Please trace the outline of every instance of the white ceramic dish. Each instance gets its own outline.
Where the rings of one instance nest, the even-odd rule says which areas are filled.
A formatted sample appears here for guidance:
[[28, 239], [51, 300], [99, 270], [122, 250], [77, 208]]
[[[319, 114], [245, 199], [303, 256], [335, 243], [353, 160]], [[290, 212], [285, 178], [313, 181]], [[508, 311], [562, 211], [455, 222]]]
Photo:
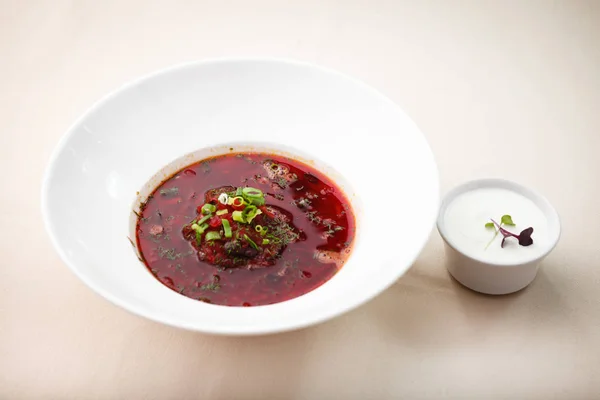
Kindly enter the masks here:
[[[415, 124], [392, 102], [368, 86], [335, 72], [302, 63], [277, 60], [244, 59], [198, 62], [163, 70], [127, 85], [99, 101], [72, 126], [58, 145], [51, 159], [43, 184], [42, 199], [44, 220], [53, 243], [63, 260], [81, 280], [108, 300], [136, 314], [170, 325], [209, 333], [243, 335], [270, 333], [303, 327], [331, 318], [360, 305], [388, 287], [408, 269], [423, 247], [434, 223], [438, 205], [438, 176], [432, 153]], [[156, 280], [138, 260], [128, 240], [131, 209], [141, 199], [135, 195], [164, 166], [185, 155], [216, 154], [230, 143], [278, 152], [292, 153], [312, 161], [339, 182], [350, 197], [355, 209], [358, 231], [351, 257], [334, 277], [316, 290], [292, 300], [272, 305], [246, 308], [217, 306], [193, 300], [173, 292]], [[388, 223], [386, 219], [396, 208], [401, 214], [401, 230]]]
[[[560, 235], [560, 222], [558, 214], [546, 198], [534, 191], [516, 183], [500, 179], [482, 179], [465, 183], [451, 190], [445, 197], [440, 210], [437, 223], [438, 230], [445, 242], [446, 258], [446, 265], [452, 276], [465, 286], [481, 293], [498, 295], [512, 293], [525, 288], [533, 281], [537, 273], [539, 264], [552, 250], [558, 242]], [[501, 234], [489, 242], [494, 233], [483, 226], [492, 218], [499, 219], [504, 214], [511, 214], [517, 226], [505, 228], [517, 234], [523, 229], [532, 225], [534, 244], [526, 247], [520, 246], [515, 239], [508, 239], [504, 248], [500, 248]], [[456, 211], [456, 204], [470, 195], [476, 195], [470, 207], [467, 202], [460, 205], [461, 211]], [[459, 216], [455, 212], [464, 212], [465, 226], [457, 227]], [[504, 192], [504, 197], [498, 200], [493, 196], [502, 196]]]

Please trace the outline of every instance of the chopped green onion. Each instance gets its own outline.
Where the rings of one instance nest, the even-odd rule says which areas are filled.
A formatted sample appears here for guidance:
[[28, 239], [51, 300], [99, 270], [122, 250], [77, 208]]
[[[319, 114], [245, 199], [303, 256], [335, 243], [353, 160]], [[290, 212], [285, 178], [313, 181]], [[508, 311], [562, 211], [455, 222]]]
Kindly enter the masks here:
[[204, 204], [201, 209], [202, 213], [203, 214], [207, 215], [208, 214], [214, 213], [216, 210], [216, 206], [209, 203], [205, 204]]
[[268, 230], [268, 227], [264, 227], [260, 225], [256, 225], [255, 228], [256, 232], [260, 233], [263, 236], [265, 236]]
[[253, 205], [249, 205], [242, 211], [242, 215], [246, 223], [251, 223], [251, 222], [257, 215], [262, 214], [262, 211], [257, 208], [257, 207]]
[[205, 238], [206, 241], [219, 240], [221, 239], [221, 236], [219, 232], [214, 231], [210, 231], [206, 233]]
[[247, 223], [251, 223], [254, 218], [260, 214], [262, 214], [262, 212], [260, 209], [256, 209], [255, 211], [247, 216], [246, 217]]
[[233, 198], [232, 201], [231, 205], [238, 207], [244, 205], [245, 201], [244, 201], [243, 197], [237, 196]]
[[221, 220], [224, 230], [224, 236], [227, 238], [231, 238], [232, 236], [232, 232], [230, 224], [228, 220], [224, 219]]
[[201, 234], [198, 229], [197, 231], [196, 229], [195, 233], [196, 237], [196, 241], [198, 245], [201, 245]]
[[200, 225], [199, 230], [196, 231], [200, 233], [200, 234], [204, 233], [205, 230], [209, 228], [209, 225], [206, 223], [202, 223], [204, 224]]
[[227, 193], [221, 193], [218, 198], [219, 203], [224, 204], [224, 205], [228, 204], [228, 201], [229, 197]]
[[199, 244], [200, 242], [200, 237], [209, 226], [207, 223], [203, 223], [202, 225], [194, 224], [193, 223], [191, 227], [196, 233], [196, 239]]
[[236, 191], [235, 196], [242, 196], [242, 194], [243, 192], [241, 187], [238, 187]]
[[262, 245], [266, 245], [270, 243], [270, 240], [268, 239], [263, 239], [262, 241]]
[[246, 187], [242, 189], [242, 193], [244, 197], [251, 198], [259, 198], [264, 197], [264, 196], [263, 192], [259, 189], [254, 188], [250, 187]]
[[260, 197], [262, 198], [253, 198], [249, 199], [249, 202], [254, 205], [257, 206], [263, 206], [266, 202], [264, 198], [265, 197]]
[[218, 216], [224, 215], [228, 213], [228, 210], [224, 209], [220, 210], [219, 209], [216, 213], [217, 217]]
[[247, 234], [244, 234], [244, 237], [246, 241], [250, 244], [250, 246], [257, 250], [259, 250], [259, 248], [258, 246], [253, 240], [249, 238]]
[[252, 205], [249, 205], [242, 211], [244, 216], [252, 215], [257, 209], [257, 207]]
[[259, 189], [251, 187], [246, 187], [242, 189], [242, 194], [245, 199], [251, 204], [258, 206], [264, 205], [265, 201], [263, 192]]
[[201, 225], [209, 220], [212, 216], [210, 215], [206, 215], [196, 222], [196, 224]]
[[204, 232], [204, 231], [208, 225], [208, 224], [205, 223], [201, 225], [196, 224], [192, 224], [191, 228], [196, 231], [200, 231], [200, 233]]
[[246, 222], [245, 217], [244, 219], [243, 212], [241, 211], [233, 211], [232, 215], [232, 219], [237, 222], [244, 223]]

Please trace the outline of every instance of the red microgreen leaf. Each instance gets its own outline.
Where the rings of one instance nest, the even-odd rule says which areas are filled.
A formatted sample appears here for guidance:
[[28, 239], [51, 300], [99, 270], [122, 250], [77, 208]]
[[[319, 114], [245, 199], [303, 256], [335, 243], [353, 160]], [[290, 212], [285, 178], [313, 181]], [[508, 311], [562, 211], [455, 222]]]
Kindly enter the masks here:
[[[501, 219], [501, 224], [498, 224], [494, 219], [490, 219], [491, 221], [491, 227], [496, 227], [497, 231], [494, 236], [494, 239], [498, 232], [502, 234], [503, 238], [501, 242], [501, 247], [503, 248], [505, 244], [506, 239], [510, 237], [516, 238], [521, 246], [529, 246], [533, 244], [533, 240], [531, 236], [534, 231], [532, 227], [527, 228], [520, 232], [520, 234], [518, 235], [511, 232], [502, 227], [502, 225], [510, 225], [514, 226], [512, 219], [509, 215], [504, 215]], [[486, 228], [490, 227], [490, 223], [486, 223], [485, 226]], [[491, 244], [491, 242], [487, 245]]]
[[533, 244], [533, 240], [531, 237], [532, 232], [533, 234], [533, 229], [534, 228], [530, 227], [520, 232], [519, 237], [518, 236], [519, 244], [522, 246], [528, 246], [532, 244]]

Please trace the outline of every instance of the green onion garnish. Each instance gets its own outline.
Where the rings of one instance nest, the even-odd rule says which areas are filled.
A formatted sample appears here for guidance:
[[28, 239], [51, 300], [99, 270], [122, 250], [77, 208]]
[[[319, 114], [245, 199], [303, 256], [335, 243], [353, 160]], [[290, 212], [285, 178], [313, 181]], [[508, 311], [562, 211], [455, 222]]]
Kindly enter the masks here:
[[255, 206], [261, 206], [265, 204], [265, 200], [264, 197], [245, 197], [247, 203], [251, 204]]
[[267, 233], [268, 229], [267, 227], [264, 227], [260, 225], [256, 225], [255, 227], [255, 231], [259, 233], [263, 236]]
[[250, 187], [246, 187], [242, 189], [242, 193], [244, 197], [249, 198], [260, 198], [264, 197], [263, 192], [259, 189], [254, 188]]
[[195, 223], [191, 225], [191, 229], [192, 229], [197, 232], [203, 233], [206, 229], [208, 226], [207, 222], [200, 225], [196, 223]]
[[223, 210], [218, 210], [216, 213], [217, 216], [224, 215], [228, 213], [228, 210], [226, 209], [221, 209]]
[[236, 190], [235, 196], [241, 196], [243, 192], [242, 193], [242, 188], [240, 187], [239, 186]]
[[242, 215], [246, 223], [251, 223], [251, 222], [257, 215], [262, 214], [261, 210], [257, 209], [257, 207], [253, 205], [249, 205], [242, 211]]
[[245, 217], [249, 216], [247, 215], [252, 215], [257, 209], [257, 207], [252, 205], [248, 205], [247, 208], [246, 206], [242, 212]]
[[241, 211], [233, 211], [232, 215], [232, 219], [237, 222], [244, 223], [246, 222], [245, 217], [244, 219], [243, 212]]
[[232, 232], [230, 224], [228, 220], [224, 219], [221, 220], [224, 230], [224, 236], [227, 238], [231, 238], [232, 236]]
[[216, 210], [216, 206], [208, 203], [206, 204], [204, 204], [201, 209], [202, 213], [203, 214], [207, 215], [208, 214], [214, 213]]
[[221, 236], [219, 232], [214, 231], [210, 231], [206, 233], [205, 238], [206, 241], [219, 240], [221, 239]]
[[265, 199], [262, 197], [258, 198], [250, 198], [248, 199], [248, 203], [249, 203], [256, 206], [261, 206], [265, 204]]
[[209, 220], [212, 216], [210, 215], [206, 215], [196, 222], [197, 225], [201, 225]]
[[270, 240], [268, 239], [263, 239], [262, 241], [262, 245], [266, 245], [270, 243]]
[[246, 241], [250, 244], [250, 246], [257, 250], [259, 250], [259, 248], [257, 244], [251, 239], [249, 238], [247, 234], [244, 234], [244, 237]]
[[227, 193], [221, 193], [218, 198], [218, 200], [220, 203], [225, 205], [228, 204], [229, 197]]
[[208, 229], [209, 225], [206, 223], [202, 223], [204, 224], [200, 225], [198, 230], [196, 231], [199, 232], [200, 234], [204, 233], [205, 230]]
[[191, 225], [191, 228], [195, 231], [197, 244], [200, 245], [201, 243], [201, 236], [204, 232], [209, 226], [206, 222], [200, 225], [199, 225], [195, 223]]
[[254, 212], [246, 217], [247, 221], [247, 223], [251, 223], [254, 218], [260, 214], [262, 214], [262, 211], [260, 209], [256, 209]]
[[249, 203], [257, 206], [261, 206], [265, 204], [265, 201], [263, 192], [259, 189], [251, 187], [246, 187], [242, 189], [242, 195], [248, 202]]
[[243, 198], [244, 197], [238, 196], [231, 199], [231, 205], [237, 207], [238, 207], [242, 206], [245, 202]]

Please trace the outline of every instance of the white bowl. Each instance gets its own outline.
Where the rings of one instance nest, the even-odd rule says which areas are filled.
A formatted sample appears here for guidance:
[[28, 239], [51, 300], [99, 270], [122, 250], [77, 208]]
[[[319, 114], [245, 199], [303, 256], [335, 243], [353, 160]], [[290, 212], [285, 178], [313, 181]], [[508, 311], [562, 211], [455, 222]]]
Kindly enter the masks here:
[[[441, 206], [437, 222], [437, 228], [445, 243], [446, 266], [451, 275], [464, 286], [481, 293], [496, 295], [513, 293], [526, 287], [533, 281], [537, 273], [540, 262], [551, 252], [558, 242], [560, 235], [560, 220], [556, 211], [545, 197], [531, 189], [510, 181], [501, 179], [483, 179], [467, 182], [456, 187], [446, 194]], [[535, 236], [536, 232], [534, 227], [534, 242], [543, 247], [534, 256], [517, 261], [495, 261], [478, 257], [471, 254], [467, 255], [449, 236], [445, 218], [446, 212], [450, 204], [461, 194], [483, 188], [496, 188], [509, 190], [521, 195], [530, 200], [541, 210], [547, 222], [544, 240], [536, 242]]]
[[[137, 80], [107, 96], [92, 107], [68, 130], [52, 156], [43, 184], [42, 199], [44, 220], [52, 241], [63, 260], [83, 282], [110, 301], [136, 314], [170, 325], [209, 333], [247, 335], [291, 330], [329, 319], [360, 305], [388, 287], [409, 268], [425, 244], [434, 222], [438, 205], [438, 176], [433, 156], [423, 136], [403, 111], [382, 95], [364, 84], [338, 73], [302, 63], [277, 60], [246, 59], [198, 62], [167, 69]], [[140, 199], [136, 194], [163, 167], [186, 154], [192, 158], [202, 154], [217, 154], [228, 143], [279, 152], [288, 152], [313, 161], [343, 187], [354, 206], [357, 220], [357, 235], [351, 257], [334, 277], [316, 290], [292, 300], [266, 306], [242, 308], [211, 305], [179, 295], [156, 280], [138, 260], [128, 240], [130, 212]]]

